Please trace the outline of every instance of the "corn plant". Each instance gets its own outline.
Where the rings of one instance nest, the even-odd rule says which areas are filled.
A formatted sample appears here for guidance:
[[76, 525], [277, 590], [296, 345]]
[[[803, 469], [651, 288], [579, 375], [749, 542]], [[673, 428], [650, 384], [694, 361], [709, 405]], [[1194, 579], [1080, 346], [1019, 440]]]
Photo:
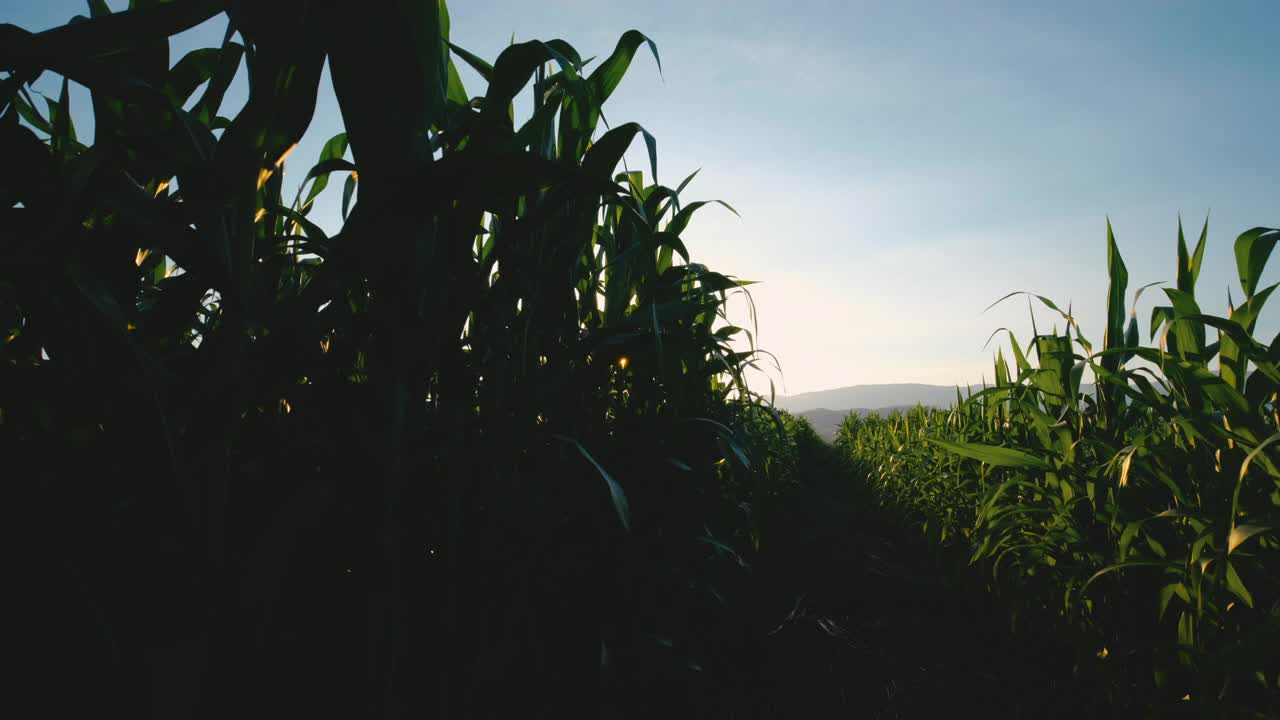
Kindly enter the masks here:
[[[1206, 245], [1207, 222], [1193, 251], [1178, 229], [1176, 286], [1162, 289], [1169, 304], [1154, 307], [1148, 331], [1154, 346], [1140, 345], [1136, 302], [1149, 285], [1136, 290], [1128, 308], [1128, 273], [1109, 225], [1107, 236], [1109, 283], [1105, 334], [1100, 347], [1088, 341], [1072, 313], [1045, 297], [1028, 297], [1060, 315], [1064, 330], [1035, 335], [1025, 347], [1008, 331], [1013, 366], [998, 352], [993, 384], [946, 411], [921, 409], [885, 419], [850, 417], [837, 442], [864, 467], [881, 500], [911, 518], [936, 540], [967, 545], [972, 562], [986, 567], [1011, 609], [1012, 624], [1051, 628], [1075, 646], [1077, 674], [1101, 677], [1113, 706], [1219, 709], [1272, 715], [1277, 707], [1280, 673], [1275, 650], [1280, 634], [1280, 586], [1276, 585], [1280, 492], [1275, 443], [1278, 438], [1276, 345], [1254, 337], [1258, 316], [1275, 286], [1259, 288], [1259, 280], [1280, 231], [1257, 227], [1240, 235], [1234, 244], [1243, 300], [1223, 317], [1205, 314], [1196, 302], [1195, 287]], [[1081, 384], [1087, 369], [1097, 381], [1092, 391]]]
[[[742, 379], [758, 352], [738, 346], [724, 303], [745, 284], [693, 262], [681, 236], [704, 203], [683, 200], [690, 177], [674, 188], [658, 182], [656, 140], [635, 122], [601, 128], [602, 110], [640, 49], [658, 50], [643, 33], [627, 31], [608, 55], [589, 64], [564, 40], [513, 43], [492, 64], [450, 43], [446, 3], [356, 4], [137, 0], [121, 13], [90, 1], [90, 16], [41, 33], [0, 25], [0, 149], [10, 169], [0, 181], [0, 444], [22, 513], [8, 524], [20, 538], [49, 538], [17, 564], [34, 638], [23, 642], [40, 676], [70, 678], [83, 692], [58, 694], [56, 712], [228, 716], [251, 704], [259, 715], [490, 716], [509, 704], [576, 715], [668, 709], [723, 701], [739, 620], [724, 600], [753, 544], [752, 472], [743, 421], [758, 402]], [[309, 127], [326, 62], [345, 126], [301, 177], [286, 172], [291, 150]], [[169, 61], [169, 37], [211, 19], [228, 24], [224, 43]], [[77, 141], [67, 89], [70, 80], [92, 93], [94, 144]], [[313, 207], [342, 181], [342, 228], [327, 232], [312, 220]], [[29, 86], [46, 71], [62, 76], [62, 95], [41, 108]], [[240, 67], [248, 70], [248, 103], [225, 115], [222, 100]], [[647, 146], [648, 175], [617, 167], [637, 137]], [[455, 61], [473, 67], [486, 84], [474, 97], [463, 85]], [[512, 102], [531, 91], [533, 113], [517, 126]]]

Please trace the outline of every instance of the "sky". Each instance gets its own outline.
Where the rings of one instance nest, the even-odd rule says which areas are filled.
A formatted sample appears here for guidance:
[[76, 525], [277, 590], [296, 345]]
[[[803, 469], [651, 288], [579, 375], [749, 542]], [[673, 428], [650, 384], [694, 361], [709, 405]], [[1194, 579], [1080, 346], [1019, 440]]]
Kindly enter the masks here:
[[[856, 384], [902, 382], [957, 384], [992, 378], [990, 333], [1007, 326], [1026, 343], [1032, 328], [1025, 300], [983, 309], [1010, 291], [1029, 290], [1070, 305], [1088, 337], [1100, 345], [1106, 293], [1106, 223], [1109, 216], [1130, 274], [1130, 291], [1147, 282], [1174, 281], [1177, 219], [1180, 213], [1193, 243], [1207, 215], [1210, 235], [1197, 295], [1205, 312], [1225, 315], [1227, 290], [1240, 297], [1231, 243], [1254, 226], [1280, 227], [1280, 88], [1273, 29], [1280, 26], [1280, 4], [1273, 0], [1124, 2], [812, 1], [650, 0], [644, 3], [603, 0], [474, 0], [451, 4], [453, 42], [491, 60], [512, 40], [563, 38], [586, 56], [606, 57], [623, 31], [637, 28], [656, 41], [663, 68], [641, 53], [605, 110], [611, 123], [637, 121], [658, 138], [659, 181], [671, 186], [701, 168], [684, 198], [727, 200], [742, 217], [707, 205], [684, 234], [694, 261], [759, 284], [751, 285], [759, 345], [779, 358], [782, 374], [772, 373], [778, 392], [790, 394]], [[292, 157], [285, 190], [296, 184], [342, 122], [326, 76], [313, 125]], [[87, 11], [82, 1], [0, 2], [0, 20], [40, 31]], [[220, 43], [225, 24], [216, 20], [173, 39], [172, 55]], [[317, 211], [323, 226], [337, 228], [336, 187]], [[1160, 292], [1152, 288], [1137, 307], [1143, 332]], [[71, 97], [78, 125], [89, 128], [87, 92]], [[750, 323], [748, 303], [739, 298], [731, 305], [735, 322]], [[1280, 328], [1275, 307], [1258, 329], [1268, 339]], [[223, 114], [244, 101], [242, 78], [229, 94]], [[1041, 329], [1060, 319], [1041, 306], [1034, 311]], [[480, 78], [464, 70], [470, 95], [483, 94]], [[46, 74], [36, 88], [56, 97], [56, 79]], [[629, 158], [633, 168], [647, 167], [641, 144]]]

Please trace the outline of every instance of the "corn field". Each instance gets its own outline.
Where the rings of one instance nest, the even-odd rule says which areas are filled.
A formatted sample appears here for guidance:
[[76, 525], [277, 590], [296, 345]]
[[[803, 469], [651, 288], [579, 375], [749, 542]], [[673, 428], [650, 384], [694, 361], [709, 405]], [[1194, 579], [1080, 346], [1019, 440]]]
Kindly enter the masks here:
[[[1002, 348], [995, 359], [994, 384], [944, 410], [920, 408], [886, 417], [850, 415], [840, 429], [836, 445], [866, 473], [880, 504], [906, 517], [935, 544], [956, 549], [987, 578], [986, 585], [1009, 609], [1009, 631], [1016, 636], [1051, 638], [1065, 645], [1073, 681], [1089, 678], [1099, 706], [1147, 715], [1157, 711], [1212, 716], [1274, 717], [1280, 709], [1280, 463], [1279, 345], [1254, 336], [1259, 316], [1276, 287], [1258, 284], [1280, 231], [1257, 227], [1238, 236], [1234, 248], [1240, 282], [1239, 303], [1218, 316], [1202, 311], [1195, 292], [1208, 234], [1207, 222], [1193, 250], [1178, 227], [1176, 286], [1160, 289], [1166, 302], [1152, 309], [1148, 326], [1140, 327], [1136, 303], [1149, 286], [1128, 293], [1128, 272], [1109, 224], [1107, 232], [1108, 288], [1105, 336], [1097, 346], [1084, 336], [1074, 316], [1046, 297], [1028, 296], [1059, 316], [1064, 330], [1035, 335], [1025, 347], [1007, 330], [1009, 355]], [[1087, 370], [1097, 382], [1092, 389], [1081, 383]]]
[[[453, 44], [445, 0], [352, 4], [303, 0], [131, 0], [123, 11], [89, 0], [86, 13], [42, 33], [0, 24], [0, 441], [6, 645], [13, 657], [7, 706], [36, 709], [23, 717], [611, 717], [755, 718], [1032, 716], [1121, 710], [1271, 716], [1279, 714], [1280, 349], [1253, 336], [1271, 288], [1258, 283], [1280, 231], [1256, 228], [1236, 240], [1242, 295], [1224, 318], [1201, 313], [1194, 291], [1208, 229], [1191, 252], [1179, 231], [1177, 282], [1151, 316], [1152, 347], [1139, 344], [1135, 294], [1110, 229], [1107, 334], [1096, 348], [1049, 298], [1031, 297], [1061, 315], [1065, 326], [997, 358], [995, 384], [946, 410], [847, 418], [834, 449], [746, 383], [772, 356], [757, 347], [753, 310], [744, 321], [726, 308], [750, 283], [698, 263], [684, 239], [699, 213], [736, 211], [659, 173], [658, 141], [638, 121], [606, 122], [605, 108], [638, 58], [663, 73], [657, 42], [633, 29], [592, 58], [562, 39], [514, 42], [491, 60]], [[312, 159], [293, 152], [312, 125], [327, 68], [343, 126]], [[171, 58], [172, 37], [209, 23], [225, 29], [222, 42]], [[341, 208], [336, 228], [318, 221], [324, 202]], [[228, 101], [237, 78], [248, 79], [244, 106]], [[71, 107], [76, 86], [89, 91], [89, 108]], [[35, 83], [52, 77], [60, 91], [44, 97]]]

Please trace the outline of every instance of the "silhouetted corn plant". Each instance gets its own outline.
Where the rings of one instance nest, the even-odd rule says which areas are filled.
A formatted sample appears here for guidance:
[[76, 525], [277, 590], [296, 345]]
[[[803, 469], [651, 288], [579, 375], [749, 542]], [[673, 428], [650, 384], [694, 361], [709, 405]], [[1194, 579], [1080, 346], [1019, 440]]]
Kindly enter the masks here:
[[[451, 44], [445, 3], [138, 2], [119, 14], [91, 1], [91, 16], [39, 34], [0, 25], [0, 149], [9, 169], [0, 180], [0, 449], [15, 481], [8, 527], [36, 547], [18, 562], [35, 674], [79, 687], [56, 698], [57, 710], [164, 715], [488, 716], [509, 705], [576, 716], [721, 709], [746, 700], [728, 687], [744, 620], [725, 601], [753, 543], [752, 469], [742, 419], [757, 403], [742, 379], [757, 353], [736, 348], [724, 301], [744, 284], [692, 262], [680, 236], [703, 204], [657, 182], [656, 141], [634, 122], [600, 133], [601, 110], [641, 48], [657, 49], [641, 32], [624, 33], [613, 53], [590, 66], [564, 41], [514, 43], [491, 64]], [[290, 199], [284, 190], [286, 157], [308, 128], [327, 61], [344, 123]], [[170, 62], [167, 38], [225, 13], [226, 41]], [[67, 79], [91, 91], [95, 142], [80, 144], [71, 123]], [[309, 215], [333, 178], [342, 179], [342, 228], [326, 233]], [[248, 69], [249, 101], [235, 116], [222, 116], [222, 98], [241, 63]], [[27, 87], [45, 71], [64, 77], [62, 97], [40, 108]], [[616, 169], [637, 134], [647, 143], [650, 177]], [[475, 98], [462, 85], [454, 60], [470, 64], [487, 83]], [[533, 113], [517, 128], [510, 107], [532, 80]]]

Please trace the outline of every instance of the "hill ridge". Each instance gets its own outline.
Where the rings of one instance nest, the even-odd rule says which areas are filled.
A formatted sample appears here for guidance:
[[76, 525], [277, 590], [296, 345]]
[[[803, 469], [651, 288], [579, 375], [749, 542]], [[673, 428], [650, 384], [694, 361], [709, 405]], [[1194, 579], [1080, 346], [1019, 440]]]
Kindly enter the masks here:
[[[884, 408], [921, 405], [937, 407], [949, 407], [956, 399], [957, 386], [965, 394], [966, 387], [954, 385], [934, 385], [922, 383], [879, 383], [854, 385], [777, 397], [777, 407], [796, 413], [821, 409], [844, 411], [855, 409], [880, 409]], [[970, 384], [966, 388], [975, 391], [982, 389], [982, 384]]]

